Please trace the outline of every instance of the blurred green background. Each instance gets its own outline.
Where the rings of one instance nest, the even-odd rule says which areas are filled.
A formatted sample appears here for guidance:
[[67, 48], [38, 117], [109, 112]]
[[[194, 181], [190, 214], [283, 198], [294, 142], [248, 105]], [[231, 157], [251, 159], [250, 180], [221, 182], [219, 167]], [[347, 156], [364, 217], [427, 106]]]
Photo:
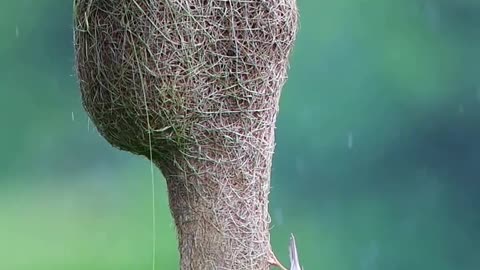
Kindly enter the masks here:
[[[271, 204], [273, 245], [281, 260], [287, 262], [288, 233], [295, 232], [301, 261], [305, 269], [354, 270], [446, 269], [465, 270], [480, 269], [480, 49], [480, 0], [334, 0], [299, 0], [301, 28], [291, 64], [290, 78], [283, 92], [277, 132], [277, 149], [274, 162]], [[74, 73], [72, 38], [72, 2], [63, 0], [0, 0], [0, 270], [103, 269], [151, 269], [151, 179], [149, 162], [139, 157], [113, 149], [94, 130], [83, 111]], [[165, 186], [159, 172], [155, 171], [157, 195], [157, 269], [178, 269], [175, 233], [167, 205]]]

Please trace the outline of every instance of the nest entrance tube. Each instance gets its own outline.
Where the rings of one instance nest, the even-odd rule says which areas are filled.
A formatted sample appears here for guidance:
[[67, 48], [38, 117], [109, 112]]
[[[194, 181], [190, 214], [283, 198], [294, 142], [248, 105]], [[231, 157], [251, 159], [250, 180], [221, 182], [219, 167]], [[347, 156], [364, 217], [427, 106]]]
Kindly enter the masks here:
[[269, 230], [268, 197], [270, 186], [270, 174], [274, 144], [274, 131], [281, 89], [286, 79], [288, 58], [297, 32], [297, 12], [295, 0], [232, 1], [198, 0], [152, 0], [148, 1], [122, 0], [75, 0], [75, 40], [77, 71], [84, 107], [100, 133], [114, 147], [150, 158], [161, 170], [167, 181], [170, 206], [177, 227], [182, 270], [236, 269], [268, 269], [272, 260]]

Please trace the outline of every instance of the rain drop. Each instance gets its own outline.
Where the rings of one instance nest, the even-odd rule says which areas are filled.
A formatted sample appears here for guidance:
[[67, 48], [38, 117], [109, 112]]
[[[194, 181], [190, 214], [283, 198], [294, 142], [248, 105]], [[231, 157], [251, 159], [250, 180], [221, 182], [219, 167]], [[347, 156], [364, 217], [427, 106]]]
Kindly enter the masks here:
[[280, 225], [282, 225], [284, 222], [284, 218], [282, 208], [276, 208], [274, 212], [275, 218], [277, 220], [277, 224]]
[[349, 149], [352, 149], [353, 145], [353, 136], [352, 132], [349, 132], [347, 138], [347, 145]]

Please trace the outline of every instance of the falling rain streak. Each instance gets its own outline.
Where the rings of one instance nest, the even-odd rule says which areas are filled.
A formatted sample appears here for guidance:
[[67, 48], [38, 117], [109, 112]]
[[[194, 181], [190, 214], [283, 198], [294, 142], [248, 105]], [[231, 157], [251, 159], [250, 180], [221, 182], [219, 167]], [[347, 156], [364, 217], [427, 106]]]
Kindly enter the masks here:
[[349, 132], [347, 138], [347, 145], [349, 149], [352, 149], [353, 145], [353, 136], [352, 132]]

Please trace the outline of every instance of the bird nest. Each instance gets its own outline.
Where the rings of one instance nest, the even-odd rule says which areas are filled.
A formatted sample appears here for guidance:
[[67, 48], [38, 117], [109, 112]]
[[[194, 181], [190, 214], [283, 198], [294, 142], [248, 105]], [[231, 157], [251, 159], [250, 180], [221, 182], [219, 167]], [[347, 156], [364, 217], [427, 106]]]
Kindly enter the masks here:
[[[179, 230], [181, 245], [188, 240], [189, 231], [184, 225], [189, 216], [218, 219], [212, 226], [222, 233], [217, 236], [221, 246], [204, 248], [217, 248], [227, 253], [241, 235], [248, 235], [257, 250], [248, 257], [269, 256], [264, 247], [268, 237], [268, 216], [267, 205], [271, 163], [274, 146], [274, 129], [281, 89], [286, 79], [288, 57], [293, 45], [297, 29], [297, 13], [295, 0], [144, 0], [75, 0], [75, 39], [77, 70], [84, 107], [100, 133], [114, 147], [150, 158], [162, 171], [168, 182], [171, 208]], [[225, 269], [263, 269], [263, 267], [230, 265], [225, 261]]]

